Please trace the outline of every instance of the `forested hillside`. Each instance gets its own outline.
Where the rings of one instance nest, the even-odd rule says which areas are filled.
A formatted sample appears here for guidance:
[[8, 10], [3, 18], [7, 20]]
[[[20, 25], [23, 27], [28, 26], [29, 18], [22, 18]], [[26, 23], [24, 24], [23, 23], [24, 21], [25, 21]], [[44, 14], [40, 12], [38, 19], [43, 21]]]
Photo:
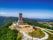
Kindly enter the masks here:
[[8, 22], [1, 27], [0, 28], [0, 40], [17, 40], [17, 36], [18, 32], [17, 30], [10, 30], [9, 27], [12, 23], [13, 22]]
[[16, 17], [6, 17], [0, 16], [0, 26], [10, 21], [17, 21], [18, 18]]

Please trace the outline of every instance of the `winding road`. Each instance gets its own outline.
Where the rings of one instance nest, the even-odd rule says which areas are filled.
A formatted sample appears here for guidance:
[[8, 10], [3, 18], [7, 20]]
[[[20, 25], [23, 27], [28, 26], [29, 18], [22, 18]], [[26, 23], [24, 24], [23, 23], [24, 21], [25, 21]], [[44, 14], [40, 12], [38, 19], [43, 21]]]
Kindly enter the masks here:
[[20, 32], [22, 35], [22, 40], [44, 40], [48, 39], [48, 34], [42, 30], [42, 32], [46, 35], [42, 38], [34, 38], [33, 36], [33, 38], [26, 33], [27, 32], [21, 31]]

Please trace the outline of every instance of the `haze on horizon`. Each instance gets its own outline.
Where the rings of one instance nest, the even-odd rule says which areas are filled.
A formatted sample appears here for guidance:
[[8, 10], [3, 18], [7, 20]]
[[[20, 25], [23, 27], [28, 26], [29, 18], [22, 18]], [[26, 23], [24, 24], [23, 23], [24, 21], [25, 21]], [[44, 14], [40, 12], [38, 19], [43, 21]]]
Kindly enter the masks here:
[[12, 16], [17, 17], [19, 13], [19, 12], [23, 13], [23, 17], [30, 18], [48, 18], [46, 19], [51, 18], [53, 18], [53, 0], [0, 0], [0, 16]]

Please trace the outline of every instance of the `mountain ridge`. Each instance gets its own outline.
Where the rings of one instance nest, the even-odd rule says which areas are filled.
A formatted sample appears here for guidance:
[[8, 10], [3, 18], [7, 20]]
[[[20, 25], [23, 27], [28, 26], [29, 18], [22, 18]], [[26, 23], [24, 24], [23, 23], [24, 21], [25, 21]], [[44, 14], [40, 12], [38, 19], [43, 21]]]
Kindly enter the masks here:
[[[18, 21], [18, 17], [12, 17], [0, 16], [0, 26], [7, 22], [12, 21]], [[25, 20], [36, 20], [40, 22], [53, 22], [53, 19], [45, 19], [35, 18], [37, 19], [31, 18], [22, 18]]]

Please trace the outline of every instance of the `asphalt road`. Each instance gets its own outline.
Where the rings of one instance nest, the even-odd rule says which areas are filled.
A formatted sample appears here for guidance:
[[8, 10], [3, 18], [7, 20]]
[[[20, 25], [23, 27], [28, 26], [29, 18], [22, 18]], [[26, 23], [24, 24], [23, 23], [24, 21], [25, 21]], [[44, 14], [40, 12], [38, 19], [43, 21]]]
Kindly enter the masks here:
[[22, 40], [44, 40], [48, 39], [48, 34], [41, 29], [45, 35], [43, 38], [34, 38], [33, 36], [33, 38], [26, 33], [27, 32], [21, 31], [20, 32], [22, 35]]

